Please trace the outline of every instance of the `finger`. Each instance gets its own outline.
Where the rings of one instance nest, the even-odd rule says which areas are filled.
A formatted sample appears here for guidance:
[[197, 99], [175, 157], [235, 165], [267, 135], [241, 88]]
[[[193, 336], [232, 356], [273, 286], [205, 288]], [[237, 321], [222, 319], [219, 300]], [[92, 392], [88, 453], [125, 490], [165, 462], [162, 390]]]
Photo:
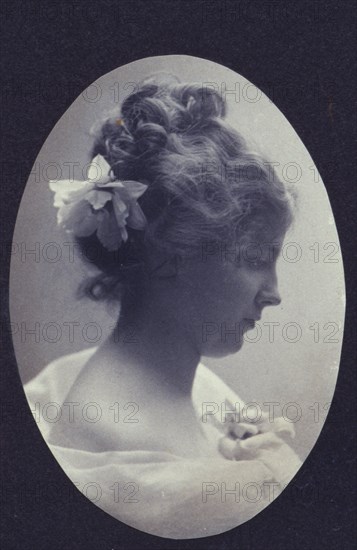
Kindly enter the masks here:
[[295, 436], [295, 429], [293, 424], [282, 417], [278, 417], [275, 421], [273, 431], [277, 433], [284, 433], [288, 434], [292, 438], [296, 437]]
[[258, 434], [259, 430], [257, 426], [253, 424], [247, 423], [235, 423], [230, 426], [230, 430], [234, 435], [240, 439], [242, 439], [253, 436]]
[[266, 449], [277, 448], [281, 446], [283, 442], [275, 433], [271, 432], [261, 433], [252, 437], [245, 439], [240, 441], [240, 448], [247, 450], [256, 450], [264, 448]]
[[289, 435], [293, 438], [295, 437], [295, 429], [293, 424], [282, 417], [277, 417], [271, 422], [263, 424], [259, 426], [259, 431], [262, 433], [272, 432], [279, 433], [285, 433]]

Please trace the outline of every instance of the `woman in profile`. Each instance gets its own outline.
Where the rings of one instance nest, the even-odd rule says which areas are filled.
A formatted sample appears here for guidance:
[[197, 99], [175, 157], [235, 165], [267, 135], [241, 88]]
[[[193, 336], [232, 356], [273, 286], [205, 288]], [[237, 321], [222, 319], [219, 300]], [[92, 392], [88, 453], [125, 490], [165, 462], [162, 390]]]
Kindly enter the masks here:
[[[95, 486], [95, 503], [109, 514], [140, 530], [163, 537], [182, 539], [217, 534], [243, 523], [265, 508], [293, 477], [301, 462], [281, 436], [287, 429], [281, 419], [272, 419], [260, 414], [252, 423], [238, 413], [244, 404], [224, 382], [201, 363], [201, 356], [222, 357], [238, 352], [244, 341], [244, 334], [260, 318], [264, 308], [281, 302], [277, 286], [276, 260], [292, 218], [292, 196], [260, 156], [250, 151], [241, 135], [225, 121], [226, 105], [220, 94], [197, 83], [181, 83], [174, 79], [158, 81], [147, 79], [124, 102], [118, 116], [106, 120], [96, 135], [87, 182], [51, 181], [60, 225], [73, 235], [84, 255], [99, 268], [96, 276], [85, 281], [80, 291], [90, 297], [118, 305], [118, 323], [112, 334], [101, 346], [60, 358], [46, 367], [25, 389], [30, 403], [58, 403], [69, 412], [52, 425], [41, 420], [40, 428], [55, 457], [78, 488]], [[227, 494], [235, 488], [237, 497]]]

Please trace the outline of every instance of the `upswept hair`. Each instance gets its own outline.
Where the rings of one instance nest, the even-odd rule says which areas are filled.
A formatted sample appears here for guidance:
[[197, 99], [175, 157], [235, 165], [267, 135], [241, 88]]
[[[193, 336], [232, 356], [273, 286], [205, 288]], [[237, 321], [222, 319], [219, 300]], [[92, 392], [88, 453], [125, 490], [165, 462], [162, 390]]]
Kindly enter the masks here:
[[117, 297], [122, 284], [126, 285], [135, 280], [135, 269], [142, 264], [148, 243], [173, 255], [193, 256], [205, 243], [224, 242], [239, 242], [249, 234], [267, 226], [285, 232], [292, 221], [294, 196], [279, 179], [270, 164], [260, 155], [250, 151], [243, 137], [225, 120], [226, 103], [218, 92], [199, 83], [181, 83], [174, 77], [158, 83], [152, 77], [143, 81], [136, 91], [127, 97], [117, 115], [107, 119], [96, 132], [92, 156], [101, 155], [106, 159], [117, 179], [135, 180], [147, 184], [148, 188], [138, 201], [148, 221], [147, 230], [139, 231], [128, 228], [129, 240], [116, 252], [107, 252], [95, 236], [77, 239], [85, 256], [99, 268], [100, 275], [85, 285], [85, 292], [95, 299]]

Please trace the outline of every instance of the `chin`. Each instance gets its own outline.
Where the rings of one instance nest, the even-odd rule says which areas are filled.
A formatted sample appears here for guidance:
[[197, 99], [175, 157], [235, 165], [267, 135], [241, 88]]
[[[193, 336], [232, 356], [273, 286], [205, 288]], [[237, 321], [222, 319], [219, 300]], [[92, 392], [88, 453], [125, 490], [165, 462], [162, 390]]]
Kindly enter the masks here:
[[225, 342], [216, 342], [210, 346], [202, 350], [202, 355], [209, 357], [215, 358], [220, 358], [235, 354], [235, 353], [239, 352], [243, 345], [243, 341], [235, 342], [231, 342], [229, 341]]

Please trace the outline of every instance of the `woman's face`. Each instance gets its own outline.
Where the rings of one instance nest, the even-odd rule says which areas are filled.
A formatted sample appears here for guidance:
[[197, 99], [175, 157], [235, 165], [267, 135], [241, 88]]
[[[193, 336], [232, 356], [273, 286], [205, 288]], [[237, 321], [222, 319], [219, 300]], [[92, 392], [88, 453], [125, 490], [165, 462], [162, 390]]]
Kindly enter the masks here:
[[187, 321], [201, 355], [217, 357], [235, 353], [242, 347], [244, 333], [254, 327], [255, 322], [260, 320], [264, 306], [279, 305], [281, 301], [277, 286], [276, 263], [282, 244], [283, 236], [273, 239], [257, 240], [238, 245], [218, 244], [203, 246], [200, 261], [195, 261], [186, 271], [186, 298], [183, 303], [188, 315]]

